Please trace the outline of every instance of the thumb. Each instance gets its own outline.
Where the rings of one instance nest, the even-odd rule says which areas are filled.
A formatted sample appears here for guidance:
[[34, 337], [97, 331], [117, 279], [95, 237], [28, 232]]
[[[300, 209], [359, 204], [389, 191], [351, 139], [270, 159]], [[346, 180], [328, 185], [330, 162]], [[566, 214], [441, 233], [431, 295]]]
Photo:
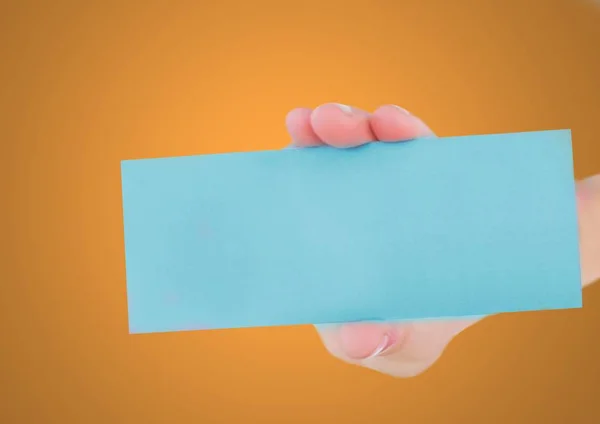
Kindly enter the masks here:
[[[443, 320], [396, 324], [392, 323], [377, 324], [361, 323], [346, 324], [339, 326], [318, 326], [317, 329], [326, 348], [335, 356], [347, 362], [361, 365], [386, 374], [398, 377], [411, 377], [424, 371], [436, 361], [453, 338], [481, 318], [457, 320]], [[600, 174], [577, 183], [578, 213], [580, 232], [580, 243], [582, 282], [584, 286], [600, 278]]]

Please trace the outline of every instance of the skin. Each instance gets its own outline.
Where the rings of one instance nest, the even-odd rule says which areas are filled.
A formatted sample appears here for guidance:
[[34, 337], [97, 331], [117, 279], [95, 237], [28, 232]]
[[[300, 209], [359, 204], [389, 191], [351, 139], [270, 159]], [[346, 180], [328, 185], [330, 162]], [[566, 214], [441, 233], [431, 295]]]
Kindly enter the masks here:
[[[450, 320], [392, 324], [366, 324], [357, 323], [334, 326], [318, 326], [317, 330], [325, 346], [330, 353], [341, 360], [368, 368], [395, 377], [410, 377], [418, 375], [430, 367], [440, 356], [451, 341], [460, 333], [478, 321], [474, 320]], [[329, 102], [314, 109], [298, 108], [289, 112], [286, 118], [286, 125], [294, 147], [308, 147], [326, 144], [338, 148], [349, 148], [372, 142], [403, 142], [434, 134], [423, 121], [400, 107], [393, 105], [381, 106], [372, 113], [353, 107]], [[582, 285], [586, 286], [600, 278], [600, 174], [577, 182], [577, 197], [579, 217]]]

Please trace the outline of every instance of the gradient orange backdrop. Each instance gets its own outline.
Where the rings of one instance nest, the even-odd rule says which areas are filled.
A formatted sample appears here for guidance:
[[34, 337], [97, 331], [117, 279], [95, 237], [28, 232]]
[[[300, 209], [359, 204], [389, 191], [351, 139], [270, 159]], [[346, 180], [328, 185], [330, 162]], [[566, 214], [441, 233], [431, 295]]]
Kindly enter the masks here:
[[586, 290], [583, 310], [505, 315], [485, 320], [459, 337], [430, 371], [415, 379], [397, 380], [344, 364], [328, 356], [311, 327], [258, 329], [129, 336], [127, 325], [119, 161], [123, 159], [281, 148], [288, 143], [283, 117], [290, 108], [334, 101], [371, 109], [383, 103], [397, 103], [423, 117], [441, 136], [565, 128], [573, 129], [577, 177], [600, 173], [600, 7], [589, 1], [468, 0], [276, 1], [3, 1], [0, 5], [2, 227], [0, 293], [0, 422], [5, 423], [462, 423], [591, 423], [600, 421], [600, 286]]

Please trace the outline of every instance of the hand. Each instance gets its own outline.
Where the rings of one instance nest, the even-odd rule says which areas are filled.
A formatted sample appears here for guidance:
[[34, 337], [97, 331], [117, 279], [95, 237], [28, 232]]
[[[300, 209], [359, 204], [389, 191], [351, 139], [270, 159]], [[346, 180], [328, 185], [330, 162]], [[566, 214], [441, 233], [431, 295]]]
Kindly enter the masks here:
[[[317, 329], [325, 346], [331, 354], [347, 362], [363, 366], [395, 377], [408, 377], [418, 375], [429, 367], [438, 359], [452, 339], [465, 329], [474, 324], [477, 320], [441, 320], [435, 321], [395, 324], [346, 324], [339, 326], [318, 326]], [[419, 119], [400, 107], [389, 105], [380, 107], [372, 114], [349, 106], [329, 103], [314, 109], [299, 108], [291, 111], [286, 118], [286, 125], [295, 147], [306, 147], [324, 144], [339, 148], [353, 147], [373, 141], [390, 142], [399, 142], [433, 135], [432, 131]], [[578, 183], [577, 188], [580, 229], [580, 248], [583, 285], [589, 284], [600, 277], [600, 174]]]

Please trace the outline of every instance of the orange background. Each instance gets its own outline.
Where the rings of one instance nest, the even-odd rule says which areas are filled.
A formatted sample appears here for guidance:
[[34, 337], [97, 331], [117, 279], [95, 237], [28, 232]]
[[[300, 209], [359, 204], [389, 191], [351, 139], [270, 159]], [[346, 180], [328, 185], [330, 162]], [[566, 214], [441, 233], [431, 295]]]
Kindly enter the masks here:
[[577, 177], [600, 173], [600, 77], [600, 6], [584, 0], [489, 0], [270, 1], [12, 1], [1, 2], [0, 101], [3, 224], [0, 311], [0, 422], [5, 423], [425, 423], [591, 423], [600, 420], [600, 286], [586, 290], [583, 310], [504, 315], [485, 320], [459, 337], [430, 371], [415, 379], [397, 380], [344, 364], [328, 356], [311, 327], [279, 328], [129, 336], [127, 324], [119, 164], [120, 159], [281, 148], [288, 143], [283, 117], [290, 108], [334, 101], [371, 109], [382, 103], [397, 103], [423, 117], [441, 136], [563, 128], [573, 129]]

